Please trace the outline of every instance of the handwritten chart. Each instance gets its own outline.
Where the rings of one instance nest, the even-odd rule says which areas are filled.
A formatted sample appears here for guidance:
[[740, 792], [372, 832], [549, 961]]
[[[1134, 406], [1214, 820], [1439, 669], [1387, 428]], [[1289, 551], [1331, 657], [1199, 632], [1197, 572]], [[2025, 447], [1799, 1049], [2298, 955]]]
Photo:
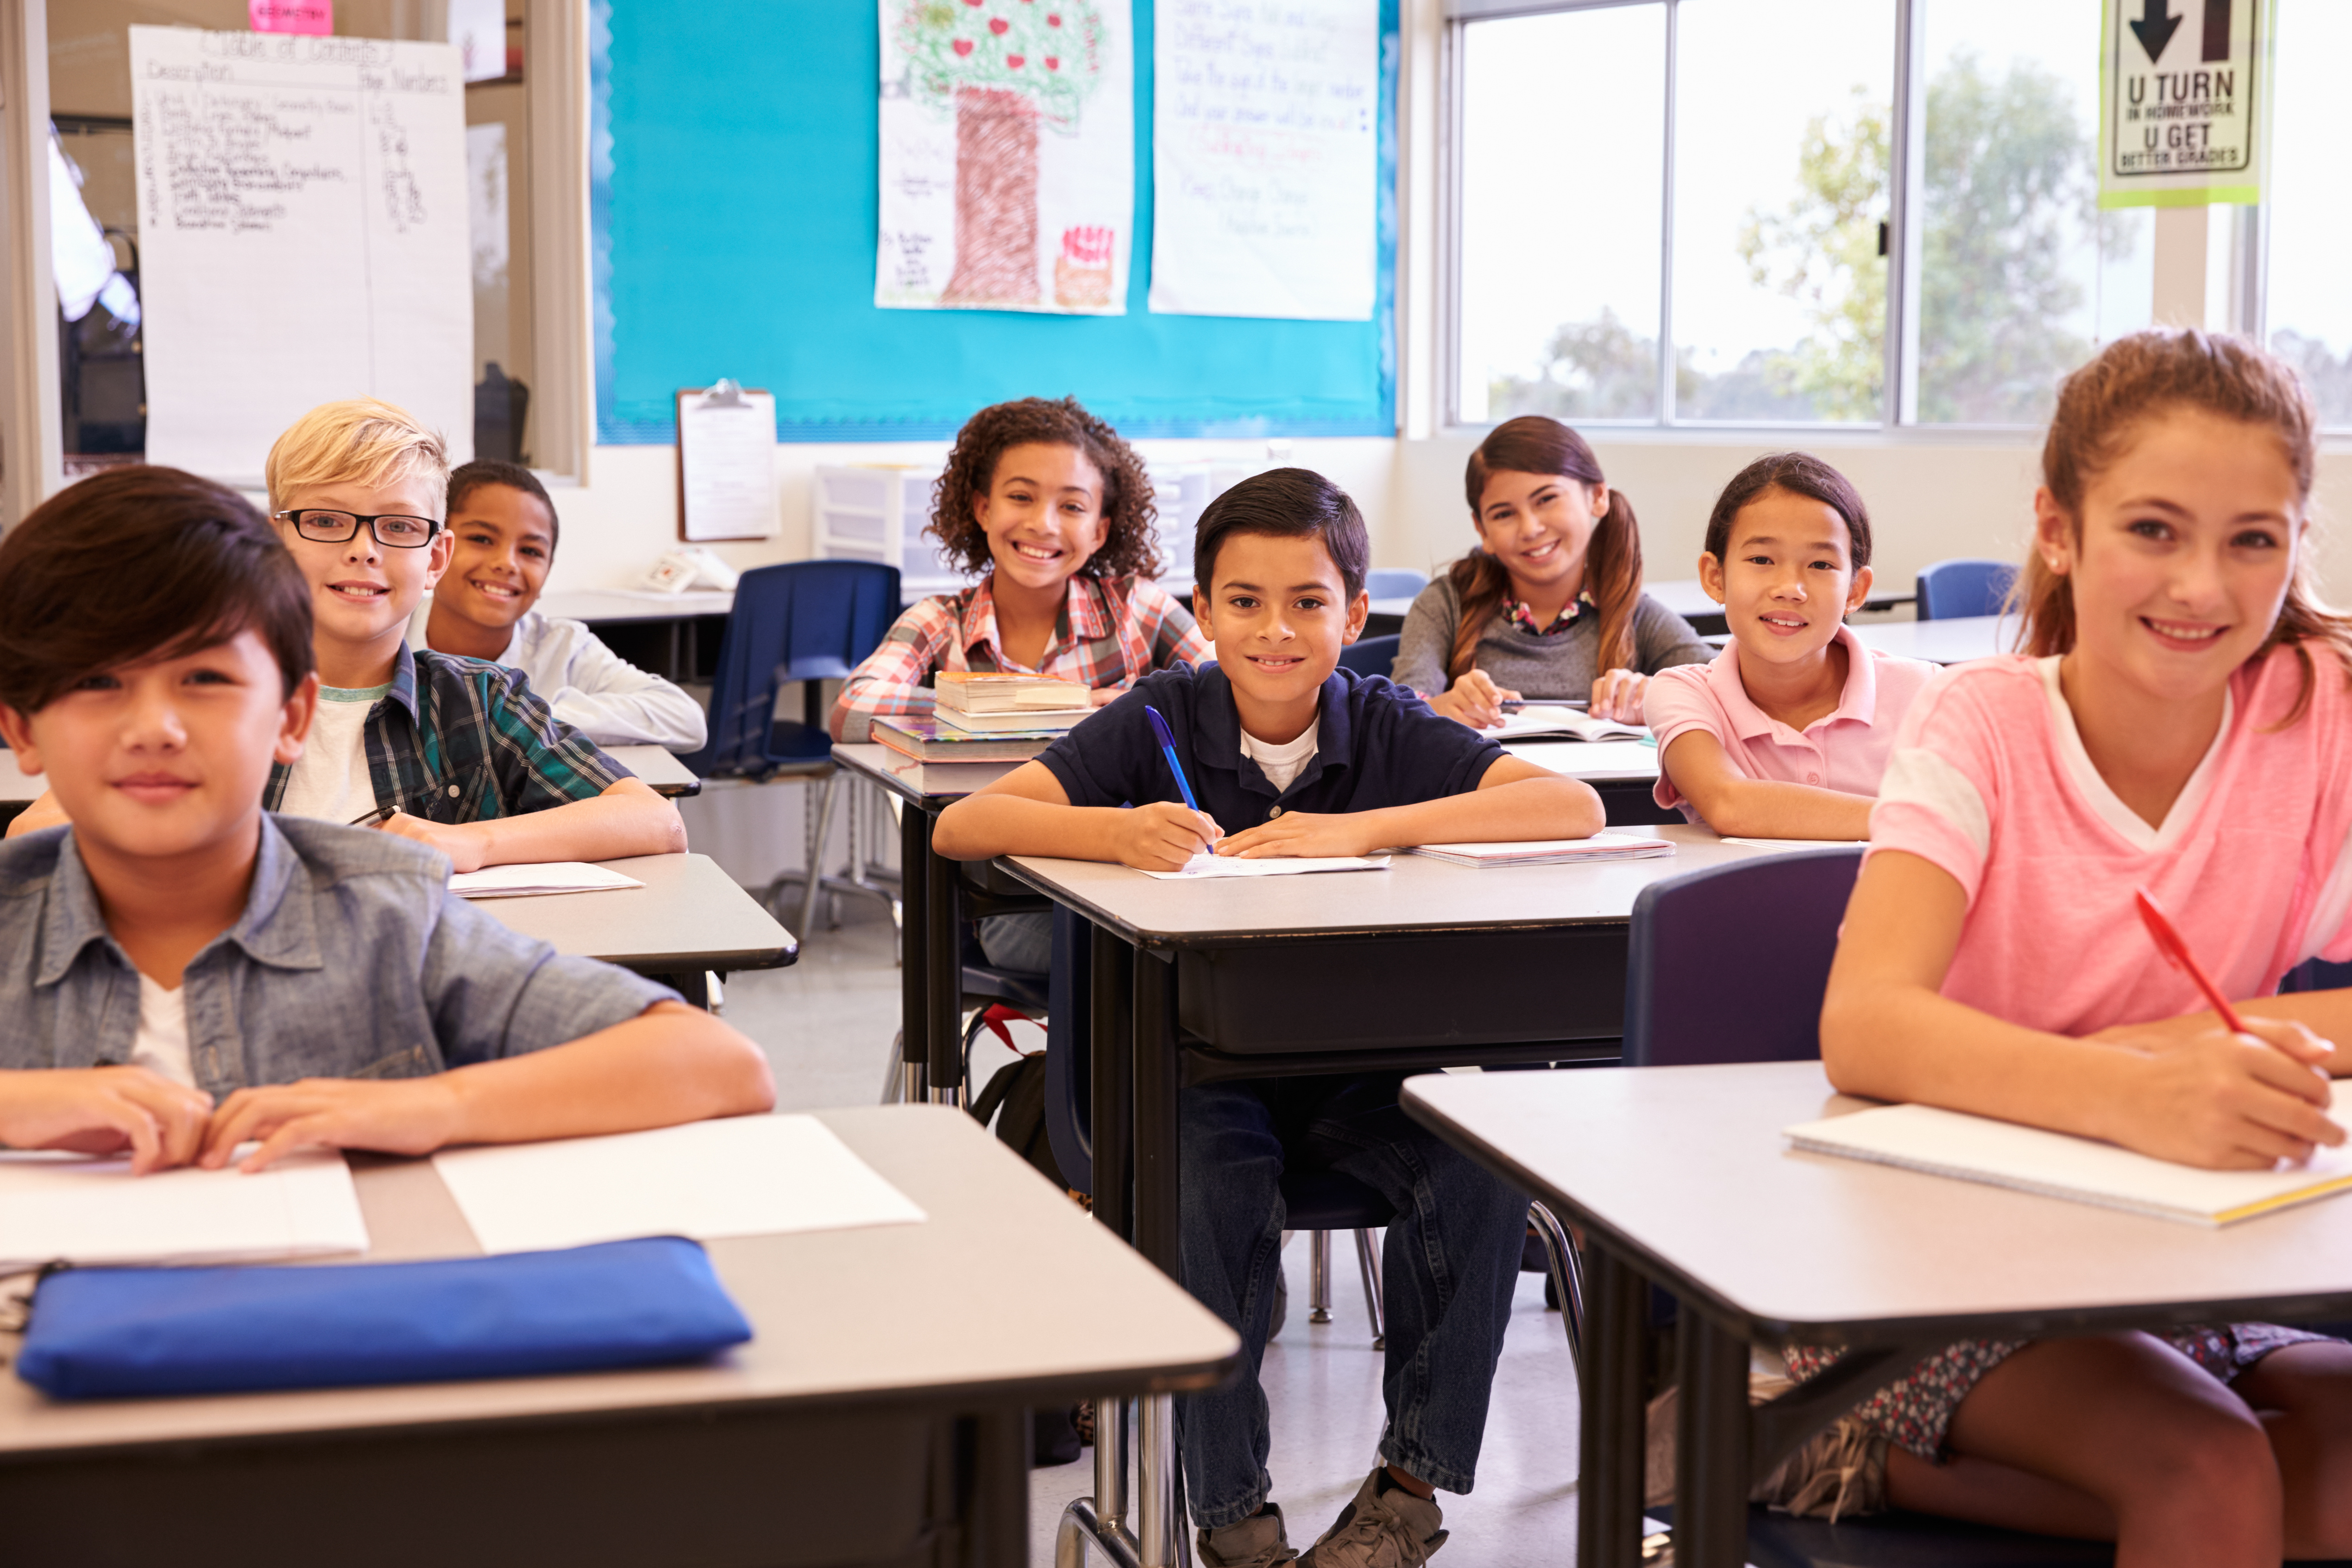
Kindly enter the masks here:
[[875, 303], [885, 308], [999, 310], [1091, 314], [1124, 314], [1133, 206], [1133, 58], [1129, 0], [881, 0], [880, 198]]
[[1155, 21], [1155, 223], [1150, 309], [1161, 313], [1360, 321], [1370, 319], [1374, 305], [1380, 60], [1378, 7], [1357, 0], [1160, 0]]
[[452, 46], [284, 34], [228, 33], [140, 26], [131, 28], [137, 185], [145, 291], [149, 460], [256, 485], [274, 437], [309, 407], [331, 399], [370, 395], [401, 405], [446, 437], [454, 461], [471, 456], [472, 310], [462, 71]]

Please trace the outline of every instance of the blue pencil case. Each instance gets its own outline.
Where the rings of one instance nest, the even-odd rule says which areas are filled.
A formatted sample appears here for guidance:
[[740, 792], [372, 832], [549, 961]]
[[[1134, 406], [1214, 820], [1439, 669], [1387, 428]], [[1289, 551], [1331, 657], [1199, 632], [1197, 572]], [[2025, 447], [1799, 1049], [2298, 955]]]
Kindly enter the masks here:
[[433, 1262], [286, 1268], [98, 1268], [57, 1272], [39, 1283], [16, 1367], [19, 1376], [58, 1400], [221, 1393], [549, 1374], [695, 1361], [752, 1338], [751, 1326], [719, 1282], [701, 1247], [688, 1239], [667, 1236], [543, 1252]]

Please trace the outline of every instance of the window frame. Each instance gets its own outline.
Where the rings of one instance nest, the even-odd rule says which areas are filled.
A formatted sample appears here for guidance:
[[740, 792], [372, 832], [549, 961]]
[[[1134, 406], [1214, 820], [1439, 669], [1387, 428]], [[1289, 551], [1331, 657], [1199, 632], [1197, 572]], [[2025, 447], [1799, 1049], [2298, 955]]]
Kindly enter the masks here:
[[[1712, 441], [1750, 434], [1801, 432], [1843, 442], [1891, 438], [1907, 442], [1964, 444], [2011, 437], [2040, 426], [2015, 423], [1922, 423], [1917, 419], [1922, 235], [1912, 204], [1925, 176], [1926, 129], [1917, 88], [1924, 72], [1923, 0], [1888, 0], [1895, 12], [1890, 138], [1885, 387], [1881, 416], [1875, 421], [1699, 421], [1678, 417], [1675, 404], [1674, 275], [1675, 124], [1681, 0], [1442, 0], [1438, 166], [1440, 231], [1437, 237], [1439, 406], [1443, 429], [1467, 435], [1491, 429], [1496, 421], [1467, 421], [1462, 415], [1462, 330], [1465, 29], [1473, 23], [1512, 17], [1651, 5], [1661, 7], [1665, 29], [1657, 413], [1646, 417], [1580, 420], [1612, 439]], [[2230, 313], [2247, 335], [2266, 342], [2266, 248], [2269, 205], [2207, 207], [2208, 219], [2231, 222]]]

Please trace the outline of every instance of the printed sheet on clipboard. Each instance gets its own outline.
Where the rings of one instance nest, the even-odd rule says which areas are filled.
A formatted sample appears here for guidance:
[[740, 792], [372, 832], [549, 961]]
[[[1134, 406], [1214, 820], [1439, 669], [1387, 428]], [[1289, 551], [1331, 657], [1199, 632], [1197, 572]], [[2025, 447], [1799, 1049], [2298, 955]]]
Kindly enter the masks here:
[[775, 411], [772, 395], [723, 379], [706, 389], [684, 388], [675, 395], [678, 444], [678, 511], [680, 538], [689, 542], [774, 537], [780, 531], [774, 471]]

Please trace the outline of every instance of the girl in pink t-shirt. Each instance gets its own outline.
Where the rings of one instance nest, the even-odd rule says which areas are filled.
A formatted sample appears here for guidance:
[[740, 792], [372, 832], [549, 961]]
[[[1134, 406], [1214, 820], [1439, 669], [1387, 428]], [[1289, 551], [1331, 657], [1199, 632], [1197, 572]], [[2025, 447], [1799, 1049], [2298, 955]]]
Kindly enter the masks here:
[[[2065, 382], [2045, 447], [2034, 547], [2023, 578], [2025, 653], [1953, 670], [1912, 709], [1887, 773], [1821, 1020], [1824, 1066], [1839, 1089], [1885, 1100], [1924, 1102], [2055, 1129], [2208, 1167], [2263, 1168], [2346, 1137], [2324, 1113], [2331, 1075], [2352, 1070], [2352, 991], [2273, 996], [2282, 973], [2307, 958], [2352, 956], [2351, 623], [2318, 609], [2310, 593], [2306, 511], [2315, 460], [2313, 406], [2294, 373], [2251, 344], [2193, 331], [2148, 331], [2116, 342]], [[2283, 1556], [2352, 1556], [2352, 1345], [2270, 1325], [2242, 1323], [2032, 1342], [1972, 1342], [1949, 1347], [1859, 1407], [1857, 1417], [1890, 1441], [1886, 1497], [1898, 1506], [2049, 1532], [2116, 1539], [2119, 1566], [2277, 1564]], [[2231, 1035], [2145, 938], [2130, 905], [2147, 886], [2247, 1016], [2248, 1036]], [[1808, 1376], [1829, 1358], [1798, 1352], [1791, 1370]]]
[[1645, 694], [1645, 718], [1660, 749], [1661, 774], [1654, 797], [1726, 835], [1849, 840], [1867, 837], [1870, 813], [1902, 716], [1937, 667], [1866, 650], [1844, 626], [1844, 617], [1865, 601], [1872, 581], [1870, 521], [1862, 500], [1840, 472], [1809, 453], [1789, 452], [1762, 457], [1735, 476], [1714, 506], [1699, 565], [1702, 585], [1724, 608], [1732, 641], [1712, 663], [1663, 670], [1651, 679]]

